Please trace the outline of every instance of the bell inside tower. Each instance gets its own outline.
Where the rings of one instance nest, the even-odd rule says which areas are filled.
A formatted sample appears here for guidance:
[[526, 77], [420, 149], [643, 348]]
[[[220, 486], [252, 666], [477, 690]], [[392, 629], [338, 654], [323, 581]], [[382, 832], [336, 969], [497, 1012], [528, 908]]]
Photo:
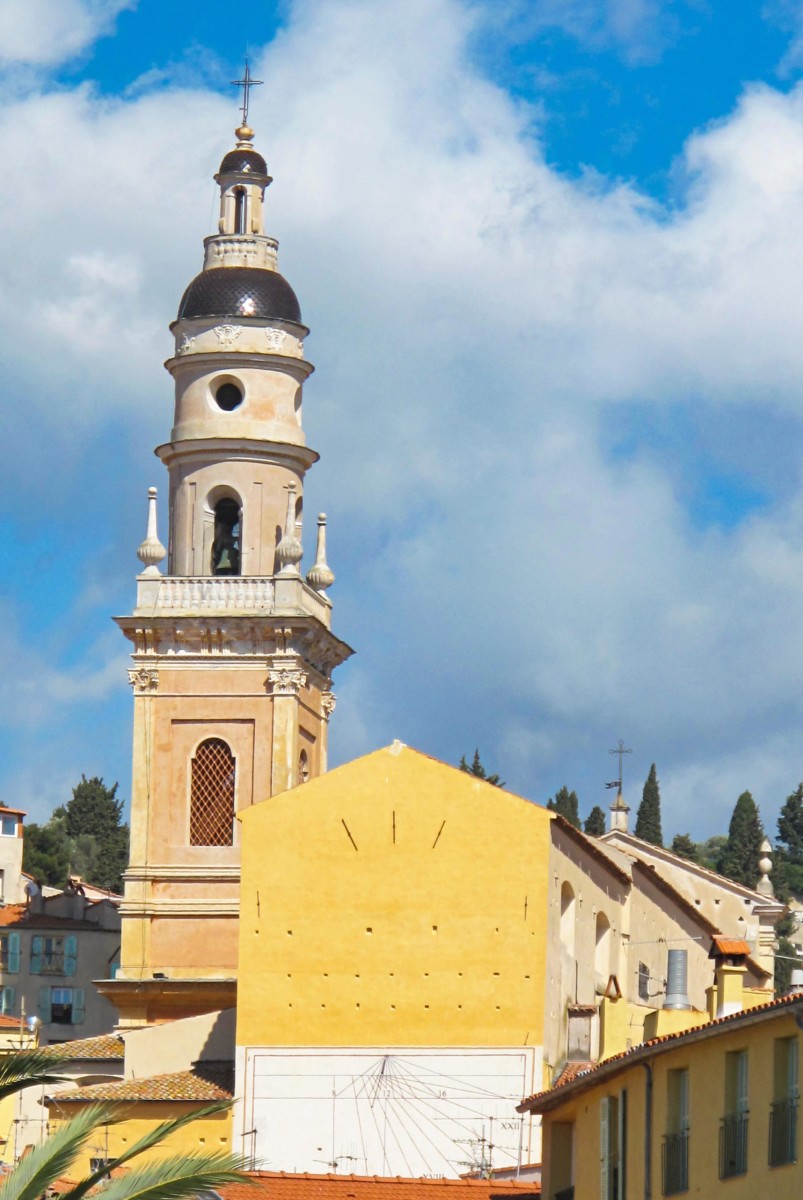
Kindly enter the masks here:
[[231, 576], [240, 574], [240, 529], [241, 523], [239, 503], [231, 498], [223, 498], [214, 507], [214, 536], [212, 552], [212, 574], [219, 576]]

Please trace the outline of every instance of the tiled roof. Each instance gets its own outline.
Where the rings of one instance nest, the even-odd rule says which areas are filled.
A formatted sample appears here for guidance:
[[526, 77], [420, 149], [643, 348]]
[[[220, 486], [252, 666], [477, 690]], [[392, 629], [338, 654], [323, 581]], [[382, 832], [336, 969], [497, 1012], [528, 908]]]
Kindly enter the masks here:
[[207, 1102], [232, 1099], [233, 1093], [233, 1063], [210, 1062], [195, 1064], [192, 1070], [118, 1082], [90, 1085], [47, 1097], [46, 1102], [57, 1099], [59, 1105], [100, 1101], [157, 1102], [165, 1101], [184, 1102]]
[[124, 1040], [118, 1035], [112, 1034], [98, 1036], [59, 1043], [43, 1048], [42, 1053], [51, 1055], [64, 1060], [124, 1060]]
[[32, 912], [23, 904], [10, 904], [0, 907], [0, 927], [5, 927], [21, 925], [27, 928], [50, 929], [63, 928], [77, 930], [85, 929], [97, 932], [101, 928], [97, 923], [53, 915], [49, 915], [45, 912]]
[[219, 1189], [219, 1194], [226, 1200], [492, 1200], [496, 1197], [516, 1197], [521, 1200], [540, 1196], [540, 1186], [536, 1181], [413, 1178], [347, 1175], [343, 1174], [297, 1174], [264, 1171], [248, 1173], [248, 1178], [254, 1182], [229, 1184]]
[[4, 1015], [0, 1015], [0, 1029], [13, 1029], [20, 1032], [21, 1022], [20, 1018], [16, 1018]]
[[748, 956], [750, 952], [748, 944], [743, 940], [715, 936], [712, 940], [711, 957], [718, 956]]
[[639, 1044], [629, 1049], [577, 1072], [567, 1079], [563, 1071], [551, 1088], [527, 1098], [517, 1106], [517, 1111], [544, 1112], [558, 1106], [565, 1092], [570, 1091], [574, 1096], [601, 1079], [606, 1079], [644, 1059], [673, 1048], [679, 1043], [699, 1041], [740, 1024], [750, 1024], [782, 1014], [786, 1010], [803, 1009], [803, 993], [796, 993], [695, 1026], [689, 1029], [659, 1036]]
[[553, 1083], [551, 1088], [562, 1086], [570, 1082], [582, 1074], [584, 1074], [595, 1065], [590, 1061], [579, 1061], [575, 1062], [567, 1062]]

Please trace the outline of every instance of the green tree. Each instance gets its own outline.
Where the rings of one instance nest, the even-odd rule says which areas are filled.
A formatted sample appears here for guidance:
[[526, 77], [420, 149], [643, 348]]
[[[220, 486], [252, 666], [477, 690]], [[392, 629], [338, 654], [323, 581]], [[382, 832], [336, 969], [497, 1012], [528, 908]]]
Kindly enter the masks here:
[[57, 829], [51, 827], [50, 823], [43, 825], [33, 823], [24, 827], [23, 854], [23, 870], [44, 884], [55, 887], [64, 887], [70, 864], [69, 845]]
[[778, 841], [783, 844], [790, 863], [803, 865], [803, 783], [800, 783], [795, 791], [788, 797], [781, 810], [778, 820]]
[[736, 882], [752, 888], [756, 887], [760, 874], [758, 864], [761, 856], [760, 849], [764, 837], [757, 806], [750, 792], [745, 790], [737, 800], [730, 822], [728, 837], [718, 868], [719, 872]]
[[[103, 1200], [189, 1200], [200, 1193], [212, 1191], [228, 1183], [249, 1181], [242, 1173], [243, 1161], [225, 1153], [172, 1155], [124, 1173], [105, 1182], [109, 1174], [156, 1146], [193, 1120], [225, 1110], [229, 1104], [220, 1102], [166, 1121], [139, 1139], [121, 1154], [84, 1178], [59, 1191], [60, 1200], [82, 1200], [90, 1190], [103, 1186]], [[111, 1105], [94, 1105], [62, 1125], [3, 1175], [0, 1184], [0, 1200], [37, 1200], [49, 1193], [55, 1183], [69, 1174], [71, 1166], [87, 1144], [103, 1126], [119, 1119]], [[45, 1085], [60, 1082], [58, 1074], [59, 1060], [36, 1051], [0, 1056], [0, 1098], [14, 1094], [34, 1084]]]
[[606, 823], [604, 811], [600, 806], [595, 805], [591, 810], [584, 824], [584, 831], [587, 835], [594, 836], [600, 836], [606, 832]]
[[470, 766], [467, 762], [465, 756], [461, 757], [459, 769], [476, 777], [481, 779], [494, 786], [501, 787], [505, 786], [498, 773], [488, 774], [481, 761], [478, 749], [476, 749]]
[[116, 797], [118, 783], [109, 788], [99, 776], [88, 779], [82, 775], [81, 781], [73, 790], [73, 796], [66, 806], [56, 809], [51, 819], [53, 825], [61, 824], [70, 845], [70, 866], [73, 871], [95, 885], [120, 892], [123, 886], [122, 875], [127, 865], [129, 849], [129, 830], [122, 820], [123, 802]]
[[697, 847], [691, 838], [689, 834], [682, 834], [678, 833], [673, 839], [671, 846], [671, 850], [676, 854], [693, 862], [697, 862]]
[[580, 830], [581, 826], [579, 814], [579, 804], [575, 791], [570, 792], [565, 785], [556, 791], [555, 798], [548, 799], [546, 807], [550, 810], [559, 813], [574, 826]]
[[660, 805], [660, 793], [655, 764], [653, 762], [644, 786], [642, 800], [637, 812], [635, 831], [636, 836], [659, 847], [663, 845]]
[[715, 835], [704, 842], [696, 844], [697, 862], [702, 866], [714, 871], [718, 870], [728, 838], [724, 835]]
[[781, 996], [788, 993], [791, 983], [791, 974], [798, 960], [803, 966], [803, 960], [799, 959], [796, 947], [790, 940], [789, 935], [794, 931], [795, 925], [791, 913], [787, 913], [776, 923], [775, 930], [778, 936], [775, 953], [774, 972], [774, 978], [775, 996]]

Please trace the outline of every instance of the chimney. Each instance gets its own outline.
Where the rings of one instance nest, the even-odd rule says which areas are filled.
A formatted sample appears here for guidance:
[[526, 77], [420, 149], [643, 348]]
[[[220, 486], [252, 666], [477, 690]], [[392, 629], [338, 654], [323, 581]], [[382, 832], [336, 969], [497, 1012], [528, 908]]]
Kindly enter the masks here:
[[709, 956], [715, 963], [714, 982], [714, 1018], [719, 1018], [743, 1010], [743, 988], [746, 971], [746, 961], [749, 954], [749, 948], [746, 942], [740, 939], [730, 939], [719, 936], [714, 936]]
[[692, 1008], [687, 992], [688, 964], [688, 952], [684, 949], [668, 950], [667, 985], [663, 1008], [675, 1010], [687, 1010]]

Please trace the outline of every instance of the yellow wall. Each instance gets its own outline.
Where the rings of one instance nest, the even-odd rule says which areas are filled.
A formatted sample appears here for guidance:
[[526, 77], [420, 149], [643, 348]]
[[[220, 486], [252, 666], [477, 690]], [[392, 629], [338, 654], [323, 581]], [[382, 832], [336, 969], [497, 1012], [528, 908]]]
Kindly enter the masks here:
[[336, 1046], [387, 1045], [504, 1046], [542, 1043], [550, 816], [546, 810], [396, 743], [243, 812], [237, 1044], [241, 1045]]
[[[768, 1168], [769, 1111], [773, 1095], [773, 1039], [799, 1036], [792, 1014], [784, 1013], [748, 1028], [715, 1031], [706, 1039], [653, 1056], [652, 1195], [662, 1195], [661, 1155], [664, 1134], [667, 1129], [667, 1075], [670, 1070], [688, 1068], [689, 1074], [689, 1197], [726, 1197], [730, 1200], [750, 1200], [767, 1195], [776, 1200], [797, 1200], [803, 1190], [803, 1169], [800, 1164]], [[628, 1092], [627, 1159], [627, 1195], [632, 1197], [644, 1195], [644, 1159], [646, 1070], [638, 1063], [543, 1117], [544, 1177], [544, 1200], [552, 1200], [555, 1190], [568, 1182], [560, 1178], [554, 1148], [565, 1141], [565, 1124], [574, 1123], [574, 1173], [575, 1195], [583, 1200], [597, 1200], [600, 1196], [600, 1099], [605, 1096], [618, 1096], [622, 1088]], [[745, 1049], [749, 1055], [748, 1174], [719, 1180], [719, 1124], [725, 1112], [725, 1053]], [[803, 1146], [803, 1124], [799, 1114], [798, 1147]]]
[[[186, 1103], [166, 1102], [142, 1102], [129, 1104], [114, 1104], [119, 1123], [98, 1128], [69, 1172], [71, 1179], [90, 1173], [89, 1159], [95, 1156], [113, 1158], [131, 1147], [139, 1138], [152, 1131], [159, 1123], [182, 1114], [190, 1107], [201, 1108], [200, 1104], [191, 1106]], [[165, 1141], [132, 1162], [132, 1167], [161, 1159], [172, 1154], [224, 1151], [231, 1151], [231, 1111], [222, 1114], [193, 1121]], [[77, 1103], [65, 1104], [60, 1111], [57, 1102], [49, 1104], [50, 1130], [56, 1130], [61, 1123], [82, 1112], [85, 1106]]]

